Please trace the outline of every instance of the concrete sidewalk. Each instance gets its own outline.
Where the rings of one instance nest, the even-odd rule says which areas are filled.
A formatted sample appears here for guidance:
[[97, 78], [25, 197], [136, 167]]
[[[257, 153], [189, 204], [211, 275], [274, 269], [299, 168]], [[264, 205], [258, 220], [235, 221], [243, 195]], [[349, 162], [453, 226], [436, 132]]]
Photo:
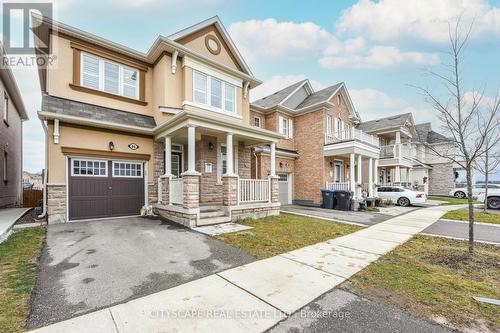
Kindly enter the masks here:
[[13, 225], [15, 224], [17, 220], [23, 216], [30, 208], [6, 208], [4, 209], [0, 209], [0, 243], [6, 240], [9, 236], [12, 230]]
[[439, 206], [417, 210], [345, 236], [231, 269], [148, 296], [33, 331], [38, 333], [53, 332], [163, 332], [202, 332], [213, 331], [262, 332], [272, 327], [281, 320], [335, 287], [340, 283], [438, 220], [445, 212], [457, 208], [448, 206]]

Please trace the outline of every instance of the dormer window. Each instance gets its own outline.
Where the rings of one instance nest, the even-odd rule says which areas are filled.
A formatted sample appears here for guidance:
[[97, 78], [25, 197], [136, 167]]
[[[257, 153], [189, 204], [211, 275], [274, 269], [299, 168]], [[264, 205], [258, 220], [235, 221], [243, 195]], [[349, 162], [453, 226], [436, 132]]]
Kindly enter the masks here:
[[87, 53], [81, 52], [81, 77], [80, 81], [82, 86], [101, 91], [134, 99], [139, 99], [139, 79], [138, 70], [126, 66], [97, 56]]

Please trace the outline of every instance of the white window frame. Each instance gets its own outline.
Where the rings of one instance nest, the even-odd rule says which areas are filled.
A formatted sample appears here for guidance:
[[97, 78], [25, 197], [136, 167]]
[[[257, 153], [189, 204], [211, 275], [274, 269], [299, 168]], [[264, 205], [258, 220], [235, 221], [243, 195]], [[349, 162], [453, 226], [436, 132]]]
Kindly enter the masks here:
[[[108, 160], [96, 159], [76, 158], [72, 158], [71, 161], [71, 176], [78, 177], [108, 177]], [[95, 163], [96, 162], [100, 163], [103, 162], [105, 163], [105, 174], [103, 175], [99, 175], [91, 174], [93, 175], [85, 174], [75, 174], [74, 171], [75, 166], [74, 164], [76, 160], [80, 163], [79, 167], [81, 171], [81, 163], [82, 161]], [[101, 169], [100, 166], [99, 169]]]
[[[144, 163], [135, 161], [120, 161], [116, 160], [118, 161], [112, 161], [112, 177], [115, 178], [142, 178], [144, 175]], [[140, 176], [134, 175], [136, 176], [128, 175], [115, 175], [115, 164], [128, 164], [132, 165], [132, 164], [141, 166], [141, 174]], [[118, 171], [122, 170], [119, 167]]]
[[5, 123], [8, 123], [9, 104], [9, 97], [6, 91], [4, 91], [4, 102], [3, 107], [4, 105], [4, 110], [3, 119]]
[[[229, 115], [237, 116], [237, 99], [236, 86], [218, 77], [212, 76], [197, 70], [193, 70], [193, 103], [200, 105], [211, 110]], [[206, 77], [205, 98], [205, 102], [200, 102], [195, 100], [195, 91], [203, 91], [196, 88], [196, 75], [202, 75]], [[212, 97], [212, 92], [211, 88], [212, 84], [212, 80], [216, 80], [221, 82], [221, 108], [212, 106], [211, 95]], [[234, 93], [234, 97], [232, 105], [232, 109], [233, 110], [229, 111], [225, 108], [226, 104], [226, 87], [231, 87]]]
[[[220, 185], [222, 184], [223, 167], [222, 162], [222, 147], [226, 147], [226, 143], [218, 143], [217, 152], [217, 184]], [[234, 173], [238, 175], [238, 147], [237, 145], [233, 145], [233, 165]], [[226, 151], [226, 159], [227, 157], [227, 149]]]
[[[80, 59], [80, 84], [84, 87], [96, 90], [96, 87], [85, 86], [83, 81], [84, 69], [84, 57], [87, 56], [97, 59], [99, 64], [99, 71], [98, 76], [99, 86], [97, 90], [110, 94], [138, 100], [140, 96], [139, 97], [140, 85], [140, 73], [138, 69], [115, 62], [86, 52], [81, 52]], [[104, 77], [104, 70], [106, 62], [114, 64], [119, 66], [118, 75], [119, 73], [118, 82], [118, 87], [119, 85], [118, 93], [114, 93], [106, 91], [104, 85], [105, 80]], [[125, 69], [133, 71], [136, 73], [136, 88], [134, 97], [126, 96], [124, 93], [124, 71]]]
[[[292, 139], [293, 137], [293, 122], [292, 118], [284, 117], [279, 115], [278, 120], [279, 124], [278, 125], [278, 130], [280, 134], [284, 135], [288, 139]], [[284, 125], [284, 124], [286, 123], [286, 129]]]
[[[254, 116], [253, 119], [254, 119], [254, 123], [253, 126], [260, 128], [262, 128], [262, 117], [258, 116]], [[256, 120], [258, 120], [258, 125], [256, 125]]]
[[[344, 162], [341, 160], [334, 160], [334, 177], [333, 181], [336, 182], [344, 182], [345, 175]], [[338, 176], [336, 172], [336, 167], [339, 166], [340, 168], [340, 173]], [[337, 181], [336, 177], [339, 176]]]

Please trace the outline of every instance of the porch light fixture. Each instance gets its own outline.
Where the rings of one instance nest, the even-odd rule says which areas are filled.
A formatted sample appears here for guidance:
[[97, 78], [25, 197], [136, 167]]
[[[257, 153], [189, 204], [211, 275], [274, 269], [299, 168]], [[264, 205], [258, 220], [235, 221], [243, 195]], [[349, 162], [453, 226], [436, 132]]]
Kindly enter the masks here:
[[284, 167], [283, 166], [283, 163], [281, 161], [279, 164], [280, 168]]
[[113, 142], [111, 140], [108, 145], [110, 150], [113, 151], [115, 147]]
[[214, 148], [214, 144], [211, 142], [209, 142], [208, 147], [209, 150], [213, 150]]

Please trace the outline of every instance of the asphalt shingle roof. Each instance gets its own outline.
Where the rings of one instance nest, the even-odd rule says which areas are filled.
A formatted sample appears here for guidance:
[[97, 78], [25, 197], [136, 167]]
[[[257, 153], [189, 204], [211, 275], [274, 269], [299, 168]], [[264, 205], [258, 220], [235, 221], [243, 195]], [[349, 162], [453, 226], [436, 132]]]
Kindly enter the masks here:
[[156, 124], [153, 117], [138, 114], [115, 109], [108, 108], [52, 96], [48, 95], [44, 95], [42, 98], [42, 112], [50, 112], [58, 114], [77, 117], [87, 119], [109, 122], [122, 125], [126, 125], [147, 128], [154, 128]]
[[404, 126], [407, 121], [411, 116], [411, 113], [406, 113], [393, 116], [378, 119], [364, 122], [361, 123], [357, 128], [365, 132], [371, 132], [387, 128], [391, 128]]
[[310, 95], [299, 104], [296, 109], [300, 109], [303, 108], [323, 102], [325, 102], [329, 100], [332, 95], [342, 84], [343, 83], [338, 83], [334, 85], [326, 88], [325, 88]]
[[251, 104], [264, 108], [270, 108], [278, 105], [279, 104], [296, 89], [307, 80], [302, 80], [272, 94], [255, 101]]
[[421, 123], [423, 124], [419, 124], [415, 125], [416, 130], [417, 132], [417, 136], [416, 140], [420, 142], [429, 143], [429, 144], [449, 141], [449, 139], [445, 136], [432, 130], [432, 128], [431, 123]]

